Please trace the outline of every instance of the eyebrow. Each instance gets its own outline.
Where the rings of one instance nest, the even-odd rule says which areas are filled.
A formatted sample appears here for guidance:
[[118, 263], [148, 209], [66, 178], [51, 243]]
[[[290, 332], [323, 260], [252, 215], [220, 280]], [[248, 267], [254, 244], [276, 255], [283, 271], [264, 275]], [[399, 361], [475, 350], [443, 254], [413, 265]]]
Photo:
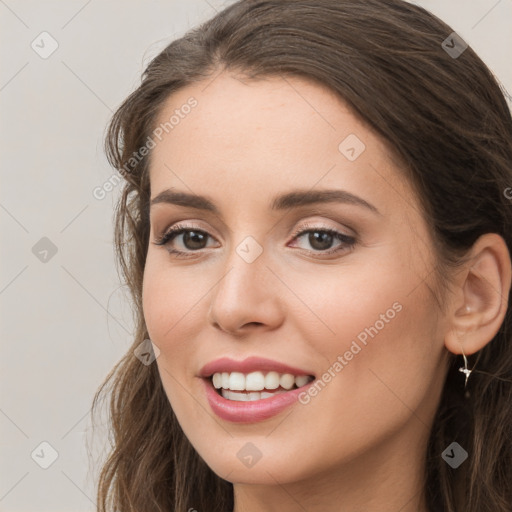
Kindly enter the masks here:
[[[275, 197], [270, 204], [270, 209], [274, 211], [288, 210], [314, 204], [327, 203], [333, 202], [356, 205], [363, 207], [379, 215], [383, 214], [373, 205], [360, 197], [349, 192], [339, 189], [333, 190], [323, 190], [313, 191], [297, 190]], [[160, 193], [151, 200], [151, 205], [162, 203], [173, 204], [211, 212], [220, 216], [220, 211], [213, 202], [204, 196], [167, 189]]]

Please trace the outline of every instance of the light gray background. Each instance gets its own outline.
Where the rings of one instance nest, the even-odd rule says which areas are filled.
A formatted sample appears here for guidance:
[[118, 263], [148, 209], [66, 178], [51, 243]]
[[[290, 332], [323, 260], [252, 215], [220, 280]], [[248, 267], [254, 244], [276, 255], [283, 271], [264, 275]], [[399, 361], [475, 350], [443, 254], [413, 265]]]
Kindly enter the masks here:
[[[95, 511], [95, 484], [99, 467], [89, 466], [88, 448], [95, 458], [104, 448], [104, 428], [98, 424], [98, 435], [91, 440], [89, 412], [93, 394], [110, 369], [132, 342], [132, 323], [125, 288], [121, 286], [115, 270], [112, 240], [112, 210], [120, 186], [100, 201], [91, 192], [114, 175], [102, 152], [104, 130], [113, 111], [138, 84], [140, 75], [148, 61], [170, 41], [232, 2], [210, 0], [166, 1], [76, 0], [70, 1], [0, 0], [1, 68], [0, 76], [1, 154], [0, 223], [2, 233], [0, 283], [1, 339], [0, 376], [2, 384], [0, 398], [0, 512], [65, 511]], [[448, 22], [480, 55], [508, 91], [512, 91], [512, 68], [510, 61], [512, 42], [512, 0], [426, 0], [417, 2]], [[58, 48], [49, 58], [42, 59], [31, 47], [32, 40], [42, 46], [40, 34], [45, 30], [58, 42]], [[43, 262], [31, 250], [45, 236], [57, 247], [57, 253]], [[46, 470], [35, 462], [49, 461], [50, 451], [42, 442], [47, 441], [59, 456]]]

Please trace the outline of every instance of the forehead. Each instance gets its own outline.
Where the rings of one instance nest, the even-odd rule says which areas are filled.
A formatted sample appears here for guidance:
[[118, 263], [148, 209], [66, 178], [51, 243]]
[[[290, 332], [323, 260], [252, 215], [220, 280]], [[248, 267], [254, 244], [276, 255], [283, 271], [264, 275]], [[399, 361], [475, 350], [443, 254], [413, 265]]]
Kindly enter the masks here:
[[[346, 103], [328, 88], [300, 77], [268, 77], [249, 81], [224, 72], [212, 79], [187, 86], [172, 94], [160, 110], [156, 125], [167, 127], [164, 137], [172, 132], [174, 141], [178, 145], [193, 132], [195, 137], [201, 137], [204, 143], [216, 143], [225, 150], [233, 149], [233, 140], [236, 136], [236, 148], [242, 147], [247, 150], [264, 142], [269, 150], [279, 146], [281, 153], [286, 153], [287, 147], [282, 144], [305, 139], [317, 144], [322, 140], [324, 145], [337, 142], [342, 135], [350, 130], [358, 132], [361, 138], [375, 138], [374, 143], [380, 141], [360, 119], [353, 115]], [[197, 104], [192, 109], [188, 105], [192, 100]], [[305, 149], [313, 149], [311, 144]]]
[[386, 210], [384, 195], [391, 190], [383, 189], [383, 180], [396, 181], [395, 190], [410, 196], [410, 189], [399, 174], [386, 144], [352, 112], [345, 102], [329, 89], [311, 81], [297, 77], [275, 77], [254, 81], [240, 80], [229, 74], [223, 73], [213, 78], [184, 87], [169, 97], [159, 112], [155, 128], [161, 127], [161, 137], [152, 151], [150, 170], [151, 192], [152, 198], [164, 188], [180, 187], [198, 194], [220, 195], [227, 199], [239, 200], [264, 196], [268, 205], [268, 197], [292, 188], [342, 188], [366, 196], [373, 203], [381, 203]]

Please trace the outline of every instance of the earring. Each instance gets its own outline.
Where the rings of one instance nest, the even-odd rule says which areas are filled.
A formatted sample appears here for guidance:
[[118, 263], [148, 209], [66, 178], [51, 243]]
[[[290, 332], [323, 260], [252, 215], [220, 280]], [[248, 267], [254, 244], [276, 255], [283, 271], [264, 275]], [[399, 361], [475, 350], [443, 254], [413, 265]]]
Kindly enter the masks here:
[[470, 393], [467, 389], [467, 384], [469, 377], [472, 372], [468, 367], [467, 363], [467, 359], [464, 353], [463, 349], [462, 348], [462, 353], [464, 361], [464, 368], [460, 367], [459, 371], [465, 374], [465, 390], [466, 389], [465, 393], [465, 398], [469, 398], [470, 397]]
[[[467, 387], [467, 383], [470, 375], [472, 371], [468, 367], [466, 355], [465, 355], [462, 344], [461, 343], [462, 357], [463, 355], [464, 364], [464, 368], [460, 367], [459, 371], [465, 374], [465, 388]], [[465, 313], [469, 313], [471, 309], [469, 305], [465, 305]], [[469, 392], [467, 390], [466, 393], [466, 397], [469, 396]]]
[[466, 356], [465, 355], [463, 350], [462, 353], [464, 361], [464, 368], [460, 367], [459, 370], [461, 372], [465, 374], [465, 388], [466, 388], [469, 377], [472, 371], [468, 369], [467, 360]]

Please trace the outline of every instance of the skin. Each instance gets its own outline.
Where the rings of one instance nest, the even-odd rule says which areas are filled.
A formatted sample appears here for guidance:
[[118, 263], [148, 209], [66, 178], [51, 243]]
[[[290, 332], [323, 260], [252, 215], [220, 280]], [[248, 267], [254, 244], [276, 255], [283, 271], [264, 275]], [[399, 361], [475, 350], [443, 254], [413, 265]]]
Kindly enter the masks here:
[[[166, 394], [184, 432], [198, 453], [218, 476], [234, 483], [235, 512], [316, 510], [352, 512], [427, 512], [421, 492], [425, 449], [445, 377], [448, 352], [472, 354], [493, 338], [505, 316], [510, 278], [510, 257], [502, 238], [492, 234], [481, 237], [474, 246], [471, 262], [456, 271], [442, 311], [434, 294], [436, 254], [418, 200], [383, 140], [350, 111], [345, 103], [326, 88], [300, 78], [274, 78], [243, 82], [225, 71], [215, 78], [188, 86], [168, 97], [157, 122], [164, 122], [193, 95], [199, 103], [152, 150], [150, 171], [151, 199], [168, 188], [207, 196], [220, 209], [220, 214], [160, 202], [151, 206], [151, 232], [143, 285], [144, 314], [151, 339], [161, 352], [156, 361]], [[210, 408], [198, 374], [203, 365], [224, 355], [239, 360], [255, 354], [309, 370], [318, 379], [345, 353], [360, 333], [376, 323], [396, 302], [403, 308], [345, 365], [307, 405], [297, 403], [276, 416], [253, 424], [236, 424], [218, 418]], [[355, 204], [329, 203], [312, 205], [288, 211], [270, 211], [270, 198], [293, 190], [345, 189], [374, 205], [380, 214]], [[293, 239], [294, 230], [311, 228], [336, 230], [357, 239], [352, 248], [334, 239], [324, 252], [339, 247], [339, 253], [326, 256], [303, 235]], [[199, 251], [179, 234], [167, 247], [155, 245], [155, 239], [178, 222], [210, 234]], [[350, 134], [356, 134], [366, 149], [352, 162], [337, 147]], [[249, 264], [235, 250], [250, 235], [261, 246], [262, 254]], [[261, 459], [248, 469], [236, 454], [249, 441], [262, 453]], [[188, 252], [189, 258], [181, 259], [167, 252], [169, 247]]]

